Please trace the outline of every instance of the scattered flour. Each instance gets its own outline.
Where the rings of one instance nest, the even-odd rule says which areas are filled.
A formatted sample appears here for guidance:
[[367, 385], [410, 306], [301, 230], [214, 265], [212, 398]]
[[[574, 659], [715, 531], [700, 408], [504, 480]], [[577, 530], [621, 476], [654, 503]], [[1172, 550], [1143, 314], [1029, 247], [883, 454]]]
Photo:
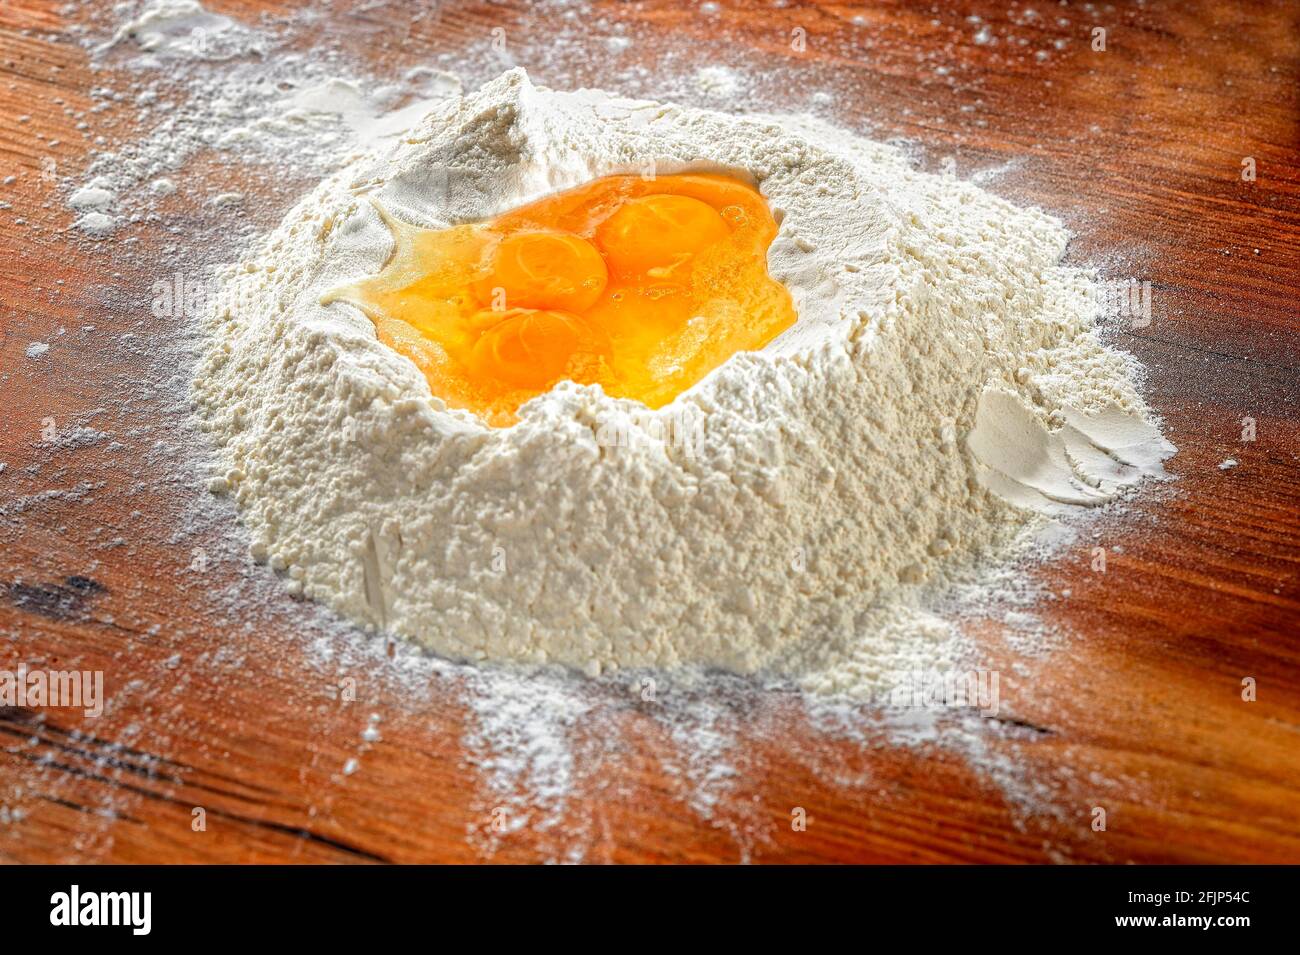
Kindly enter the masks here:
[[[274, 37], [208, 11], [192, 0], [153, 0], [117, 29], [111, 42], [83, 39], [99, 71], [120, 63], [131, 72], [131, 97], [106, 85], [90, 90], [97, 103], [91, 113], [130, 101], [143, 134], [112, 148], [95, 149], [83, 182], [73, 188], [65, 201], [77, 216], [72, 227], [92, 239], [107, 238], [125, 224], [158, 221], [157, 202], [177, 192], [179, 179], [193, 193], [196, 184], [177, 174], [195, 154], [212, 149], [239, 163], [274, 163], [278, 177], [295, 171], [318, 177], [336, 167], [362, 143], [369, 145], [401, 132], [439, 100], [460, 91], [459, 81], [446, 71], [425, 67], [412, 68], [395, 81], [376, 82], [327, 51], [311, 57], [287, 52], [269, 62], [263, 57], [277, 45]], [[178, 81], [189, 95], [177, 103], [175, 95]]]
[[[202, 423], [219, 447], [220, 473], [212, 487], [234, 494], [254, 538], [253, 554], [286, 576], [290, 589], [457, 659], [560, 663], [594, 674], [623, 667], [707, 666], [788, 676], [813, 690], [873, 697], [891, 671], [931, 648], [927, 633], [952, 629], [917, 605], [920, 592], [960, 581], [1036, 524], [1035, 511], [1102, 503], [1150, 473], [1171, 453], [1136, 391], [1128, 360], [1100, 343], [1089, 274], [1058, 265], [1068, 234], [1054, 218], [1010, 205], [969, 183], [915, 172], [900, 152], [809, 119], [737, 117], [605, 95], [538, 90], [516, 69], [471, 94], [441, 103], [394, 145], [357, 159], [311, 192], [241, 265], [226, 270], [224, 294], [194, 386]], [[753, 177], [781, 222], [768, 268], [791, 289], [800, 320], [761, 353], [740, 354], [658, 413], [568, 382], [522, 407], [517, 426], [494, 430], [433, 398], [416, 367], [377, 342], [370, 321], [348, 304], [321, 304], [329, 290], [379, 270], [393, 243], [368, 197], [413, 223], [432, 227], [479, 219], [598, 176], [652, 167], [662, 174], [708, 168]], [[691, 441], [680, 441], [682, 422], [699, 423]]]
[[744, 84], [740, 75], [730, 68], [718, 65], [701, 68], [696, 74], [696, 83], [701, 93], [707, 97], [721, 99], [735, 96], [743, 92]]
[[68, 203], [74, 210], [83, 211], [104, 211], [111, 207], [115, 199], [114, 193], [96, 182], [77, 189], [69, 198]]
[[93, 238], [101, 239], [107, 237], [113, 233], [119, 224], [113, 216], [99, 212], [90, 212], [80, 217], [73, 223], [73, 227]]
[[[298, 124], [315, 124], [323, 129], [336, 130], [341, 123], [360, 143], [371, 143], [394, 136], [406, 130], [426, 114], [435, 102], [461, 92], [459, 81], [450, 74], [437, 70], [418, 68], [407, 72], [402, 83], [382, 85], [378, 87], [336, 77], [298, 90], [278, 104], [275, 116], [268, 123], [288, 127]], [[415, 101], [400, 107], [396, 105], [414, 93], [419, 95]], [[257, 123], [255, 129], [267, 129], [267, 123]]]
[[260, 32], [247, 27], [228, 17], [207, 11], [197, 0], [155, 0], [145, 6], [136, 17], [123, 23], [108, 42], [97, 47], [96, 52], [102, 53], [120, 45], [131, 44], [148, 56], [141, 57], [142, 65], [152, 66], [163, 60], [174, 59], [225, 60], [250, 54], [265, 54], [269, 47], [268, 38]]
[[[660, 698], [640, 718], [662, 732], [662, 747], [620, 721], [636, 671], [615, 671], [592, 681], [559, 670], [453, 664], [404, 644], [366, 639], [330, 612], [287, 599], [273, 575], [246, 565], [248, 540], [230, 499], [196, 493], [206, 462], [186, 426], [191, 320], [177, 317], [148, 322], [147, 333], [112, 336], [132, 374], [111, 382], [120, 438], [145, 452], [129, 463], [134, 480], [177, 501], [179, 514], [132, 516], [130, 527], [92, 527], [89, 555], [130, 554], [151, 535], [186, 554], [199, 547], [222, 572], [193, 589], [193, 606], [165, 627], [123, 616], [184, 653], [184, 665], [151, 671], [125, 643], [114, 654], [129, 679], [114, 693], [115, 702], [138, 707], [130, 721], [109, 712], [85, 741], [97, 772], [126, 785], [89, 793], [55, 766], [64, 750], [48, 750], [50, 760], [0, 783], [0, 822], [17, 825], [41, 797], [91, 799], [83, 830], [64, 849], [70, 861], [110, 859], [117, 827], [133, 810], [138, 756], [151, 774], [186, 739], [212, 738], [213, 759], [227, 760], [219, 735], [167, 702], [192, 679], [187, 691], [273, 674], [302, 708], [316, 707], [315, 687], [359, 675], [382, 684], [392, 709], [431, 726], [429, 714], [462, 713], [466, 780], [484, 810], [504, 806], [553, 836], [536, 850], [558, 861], [574, 861], [636, 838], [621, 814], [614, 839], [598, 807], [642, 796], [619, 758], [640, 749], [669, 796], [732, 837], [743, 860], [773, 824], [758, 799], [769, 763], [754, 754], [764, 740], [801, 740], [780, 750], [806, 776], [863, 796], [865, 812], [885, 794], [831, 742], [848, 741], [866, 753], [882, 746], [921, 747], [928, 761], [956, 754], [1032, 822], [1078, 794], [1050, 788], [1014, 758], [1003, 723], [973, 716], [885, 710], [823, 695], [791, 696], [715, 671], [654, 672]], [[90, 224], [110, 236], [116, 221], [141, 225], [147, 277], [128, 307], [149, 301], [148, 281], [181, 268], [191, 277], [215, 256], [241, 254], [257, 223], [188, 213], [237, 182], [212, 185], [189, 161], [196, 156], [270, 186], [273, 203], [375, 144], [369, 126], [409, 104], [420, 115], [455, 73], [472, 89], [513, 61], [568, 87], [581, 77], [627, 93], [748, 111], [806, 109], [839, 114], [838, 104], [860, 103], [860, 77], [808, 56], [773, 70], [770, 56], [738, 48], [727, 70], [747, 95], [715, 99], [708, 48], [690, 49], [597, 7], [572, 2], [567, 20], [522, 8], [505, 56], [487, 33], [434, 44], [432, 76], [371, 77], [353, 56], [366, 40], [342, 5], [313, 4], [254, 29], [196, 6], [154, 1], [80, 10], [68, 33], [91, 54], [98, 81], [87, 109], [64, 107], [91, 150], [92, 164], [67, 191], [101, 187], [115, 198]], [[1011, 645], [1029, 654], [1047, 653], [1062, 637], [1044, 629], [1032, 614], [1044, 597], [1024, 568], [1012, 562], [951, 583], [962, 547], [931, 580], [913, 587], [911, 610], [885, 605], [872, 620], [889, 620], [860, 644], [850, 686], [881, 685], [891, 670], [908, 665], [947, 666], [970, 660], [973, 648], [961, 622], [990, 618]], [[86, 480], [64, 480], [59, 459], [79, 452], [58, 442], [40, 446], [53, 468], [11, 461], [0, 468], [13, 494], [0, 503], [0, 514], [16, 534], [51, 508], [97, 512], [105, 485], [92, 468]], [[926, 91], [900, 115], [921, 124], [950, 121], [945, 142], [961, 142], [982, 123], [978, 115], [953, 117], [946, 91], [979, 89], [982, 80], [938, 51], [920, 65], [939, 78], [940, 92]], [[1053, 551], [1068, 534], [1049, 522], [1013, 557]], [[308, 817], [327, 816], [341, 792], [326, 784], [305, 797]], [[303, 736], [304, 752], [338, 745], [328, 720]], [[867, 105], [847, 111], [894, 128], [898, 115]], [[865, 29], [854, 38], [854, 55], [879, 51], [883, 39]], [[338, 763], [340, 775], [366, 774], [374, 766], [359, 754]], [[1044, 363], [1026, 364], [1049, 398], [1056, 372]], [[182, 564], [157, 568], [184, 589], [196, 579]], [[943, 201], [931, 199], [930, 230], [942, 229]], [[423, 8], [408, 19], [426, 29], [439, 15]], [[117, 239], [80, 250], [92, 255], [123, 248]], [[150, 422], [144, 446], [130, 429], [142, 416]], [[970, 35], [960, 21], [947, 27], [952, 43]], [[312, 91], [340, 91], [339, 107]], [[898, 180], [907, 191], [921, 188], [907, 173]], [[16, 490], [33, 475], [48, 486]], [[826, 126], [838, 149], [849, 137]], [[164, 793], [184, 791], [156, 774]], [[230, 701], [220, 694], [210, 699], [214, 713]], [[361, 99], [374, 108], [370, 114], [347, 105]], [[704, 17], [720, 12], [712, 2], [698, 8]], [[1114, 522], [1114, 504], [1096, 518]], [[597, 792], [594, 816], [583, 800]], [[473, 837], [485, 853], [499, 846]], [[633, 46], [638, 56], [609, 56]]]

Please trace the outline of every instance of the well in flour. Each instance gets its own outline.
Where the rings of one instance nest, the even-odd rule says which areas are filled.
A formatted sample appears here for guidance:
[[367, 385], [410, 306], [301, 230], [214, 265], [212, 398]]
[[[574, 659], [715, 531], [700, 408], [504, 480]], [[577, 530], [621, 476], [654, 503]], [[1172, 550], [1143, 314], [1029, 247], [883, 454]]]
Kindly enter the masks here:
[[[1068, 234], [1051, 216], [1015, 207], [972, 184], [915, 172], [897, 150], [805, 118], [742, 118], [583, 91], [568, 94], [536, 88], [515, 71], [435, 108], [392, 145], [354, 160], [307, 196], [225, 279], [240, 307], [217, 314], [193, 387], [203, 425], [216, 441], [222, 485], [237, 499], [259, 556], [283, 573], [294, 591], [454, 658], [557, 662], [593, 673], [624, 667], [702, 666], [779, 675], [817, 691], [867, 696], [879, 692], [900, 641], [923, 640], [936, 623], [918, 602], [1011, 547], [1055, 508], [1098, 504], [1136, 483], [1170, 453], [1133, 383], [1129, 361], [1099, 341], [1090, 274], [1059, 265]], [[799, 320], [762, 351], [736, 355], [657, 412], [589, 385], [563, 383], [521, 406], [517, 425], [496, 429], [434, 397], [417, 367], [378, 340], [369, 318], [347, 303], [321, 303], [327, 291], [378, 273], [393, 247], [374, 202], [408, 223], [433, 230], [487, 218], [547, 194], [652, 165], [662, 173], [725, 172], [755, 181], [779, 222], [767, 269], [790, 290]], [[690, 407], [704, 422], [691, 453], [653, 434], [646, 421]], [[612, 447], [598, 436], [612, 431], [641, 436]]]
[[761, 349], [797, 318], [787, 289], [767, 274], [766, 251], [778, 228], [760, 195], [747, 183], [721, 175], [642, 175], [605, 177], [510, 210], [485, 222], [427, 230], [394, 219], [376, 202], [376, 209], [391, 233], [395, 248], [380, 273], [327, 294], [323, 302], [350, 302], [372, 318], [379, 340], [417, 364], [436, 399], [497, 426], [515, 424], [519, 407], [563, 380], [599, 386], [604, 393], [659, 409], [738, 351]]

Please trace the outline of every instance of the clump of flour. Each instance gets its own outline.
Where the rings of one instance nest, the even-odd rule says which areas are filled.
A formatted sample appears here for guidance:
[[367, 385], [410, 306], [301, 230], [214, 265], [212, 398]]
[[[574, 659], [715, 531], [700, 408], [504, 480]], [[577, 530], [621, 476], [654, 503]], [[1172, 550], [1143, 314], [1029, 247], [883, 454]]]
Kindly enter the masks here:
[[154, 66], [169, 60], [194, 60], [221, 61], [252, 54], [265, 55], [271, 44], [266, 35], [225, 16], [210, 12], [195, 0], [155, 0], [143, 8], [137, 16], [121, 24], [110, 39], [96, 48], [96, 52], [102, 53], [119, 46], [133, 46], [143, 53], [141, 65]]
[[[930, 625], [916, 626], [919, 594], [967, 579], [979, 563], [1003, 553], [1051, 507], [1100, 503], [1152, 472], [1172, 450], [1151, 424], [1125, 358], [1100, 342], [1089, 274], [1059, 265], [1068, 237], [1061, 224], [1041, 212], [1017, 208], [971, 184], [914, 171], [900, 152], [810, 120], [748, 119], [609, 96], [536, 89], [518, 69], [431, 112], [392, 147], [354, 161], [309, 194], [243, 263], [226, 271], [225, 298], [194, 384], [201, 420], [220, 450], [214, 489], [234, 495], [254, 538], [253, 554], [284, 574], [290, 589], [454, 658], [560, 663], [594, 674], [621, 667], [703, 666], [786, 675], [813, 689], [870, 696]], [[522, 407], [517, 426], [494, 430], [432, 398], [416, 366], [377, 342], [370, 321], [350, 306], [320, 304], [327, 290], [379, 270], [393, 243], [367, 196], [406, 219], [431, 228], [477, 219], [603, 175], [652, 169], [658, 174], [707, 169], [753, 178], [779, 218], [768, 269], [791, 289], [800, 320], [761, 353], [740, 354], [658, 413], [568, 382]]]

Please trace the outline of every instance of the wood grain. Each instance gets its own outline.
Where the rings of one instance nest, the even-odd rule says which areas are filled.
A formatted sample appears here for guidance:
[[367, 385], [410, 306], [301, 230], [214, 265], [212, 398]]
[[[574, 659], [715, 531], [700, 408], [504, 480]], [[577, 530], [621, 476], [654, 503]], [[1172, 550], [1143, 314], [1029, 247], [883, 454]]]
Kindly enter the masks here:
[[[321, 663], [310, 646], [331, 631], [323, 614], [283, 596], [267, 570], [233, 560], [191, 574], [193, 542], [219, 543], [227, 528], [194, 523], [185, 410], [142, 376], [151, 337], [175, 331], [140, 307], [153, 280], [148, 251], [212, 240], [201, 215], [179, 196], [170, 208], [178, 235], [139, 222], [103, 246], [72, 240], [65, 198], [98, 134], [129, 139], [132, 111], [118, 103], [79, 131], [74, 116], [96, 104], [89, 90], [104, 79], [69, 35], [62, 3], [13, 2], [0, 7], [0, 172], [0, 222], [0, 664], [104, 669], [112, 708], [98, 721], [58, 710], [0, 712], [0, 861], [373, 862], [582, 859], [620, 862], [811, 861], [1300, 861], [1300, 469], [1300, 342], [1295, 290], [1300, 286], [1300, 9], [1293, 3], [1155, 3], [1097, 11], [1043, 4], [1039, 16], [992, 2], [957, 6], [723, 3], [710, 15], [693, 4], [592, 3], [589, 44], [535, 42], [563, 12], [521, 4], [448, 4], [435, 16], [414, 18], [405, 4], [342, 6], [329, 26], [379, 76], [482, 42], [495, 25], [528, 38], [515, 57], [551, 86], [598, 85], [612, 65], [600, 38], [620, 23], [635, 42], [627, 55], [651, 74], [678, 75], [714, 61], [738, 66], [759, 84], [788, 83], [792, 106], [823, 90], [838, 122], [915, 142], [927, 169], [953, 157], [961, 174], [1012, 164], [989, 188], [1061, 214], [1078, 234], [1070, 255], [1154, 284], [1154, 321], [1119, 338], [1149, 369], [1149, 393], [1179, 448], [1176, 486], [1137, 505], [1036, 573], [1055, 596], [1043, 613], [1065, 636], [1050, 654], [1027, 655], [987, 624], [982, 641], [1005, 677], [1001, 723], [963, 747], [848, 740], [813, 726], [791, 699], [740, 690], [726, 713], [745, 729], [725, 758], [737, 774], [703, 813], [663, 722], [638, 705], [600, 700], [601, 721], [574, 725], [574, 789], [555, 820], [490, 839], [493, 804], [462, 742], [470, 721], [462, 688], [449, 678], [417, 696], [382, 663]], [[186, 170], [208, 184], [236, 183], [258, 197], [247, 224], [269, 227], [308, 182], [256, 174], [203, 154]], [[96, 427], [114, 440], [69, 447], [41, 440], [44, 419]], [[292, 4], [212, 1], [208, 6], [250, 23], [293, 12]], [[357, 702], [345, 704], [328, 691], [342, 672], [359, 674]], [[371, 712], [383, 714], [381, 740], [360, 742]], [[31, 341], [56, 343], [39, 362], [23, 354]], [[1109, 548], [1105, 573], [1091, 570], [1093, 546]], [[1107, 50], [1090, 49], [1091, 28], [1107, 27]], [[807, 832], [790, 829], [794, 806], [808, 810]], [[1107, 831], [1091, 830], [1093, 806], [1107, 809]], [[1242, 701], [1242, 678], [1257, 680], [1258, 701]], [[207, 831], [191, 831], [193, 808], [207, 810]], [[1257, 180], [1242, 181], [1243, 158], [1255, 159]], [[1256, 420], [1255, 441], [1241, 441], [1245, 417]], [[790, 48], [794, 28], [806, 31], [805, 51]], [[986, 24], [997, 43], [974, 42]]]

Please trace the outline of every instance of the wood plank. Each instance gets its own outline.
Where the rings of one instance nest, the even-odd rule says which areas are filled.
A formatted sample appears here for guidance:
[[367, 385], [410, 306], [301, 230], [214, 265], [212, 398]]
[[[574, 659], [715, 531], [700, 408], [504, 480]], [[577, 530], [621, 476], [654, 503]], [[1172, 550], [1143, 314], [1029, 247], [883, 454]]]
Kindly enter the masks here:
[[[591, 43], [512, 43], [534, 75], [555, 86], [598, 85], [615, 66], [593, 46], [614, 21], [636, 37], [632, 62], [663, 82], [711, 61], [734, 64], [762, 84], [788, 81], [794, 106], [823, 89], [840, 123], [918, 142], [927, 169], [952, 155], [961, 174], [1015, 162], [990, 188], [1061, 214], [1078, 234], [1070, 255], [1154, 284], [1153, 324], [1116, 335], [1149, 369], [1150, 394], [1179, 447], [1174, 488], [1142, 502], [1034, 573], [1056, 597], [1043, 613], [1064, 635], [1052, 653], [1029, 656], [986, 626], [982, 640], [1005, 679], [1002, 721], [911, 746], [867, 725], [859, 741], [826, 731], [789, 698], [742, 690], [719, 706], [733, 742], [703, 767], [687, 767], [661, 715], [610, 688], [592, 690], [592, 716], [572, 728], [573, 778], [565, 807], [540, 807], [519, 830], [494, 838], [490, 811], [530, 812], [487, 786], [463, 740], [476, 724], [463, 685], [448, 676], [413, 694], [396, 661], [322, 660], [312, 642], [337, 640], [325, 615], [286, 596], [265, 570], [224, 556], [225, 526], [194, 519], [189, 429], [162, 382], [146, 377], [151, 339], [177, 330], [146, 311], [158, 248], [212, 238], [197, 211], [175, 200], [180, 237], [135, 224], [102, 246], [71, 239], [63, 189], [77, 181], [96, 133], [132, 136], [130, 108], [117, 103], [80, 131], [62, 104], [84, 112], [105, 76], [67, 36], [64, 4], [23, 0], [0, 6], [0, 177], [18, 177], [0, 192], [0, 462], [0, 668], [44, 665], [105, 670], [112, 709], [97, 721], [61, 711], [0, 711], [0, 859], [7, 861], [529, 861], [706, 862], [725, 861], [1300, 861], [1300, 587], [1300, 341], [1295, 292], [1300, 285], [1300, 8], [1290, 3], [1154, 3], [1118, 11], [1044, 5], [1036, 17], [989, 2], [932, 13], [926, 4], [723, 4], [709, 17], [692, 4], [595, 2], [586, 18]], [[563, 11], [521, 4], [449, 3], [440, 15], [413, 21], [404, 5], [337, 4], [326, 29], [380, 76], [477, 44], [498, 24], [518, 39], [564, 30]], [[196, 156], [186, 174], [251, 191], [250, 222], [268, 228], [308, 182], [257, 176], [211, 156]], [[41, 440], [44, 420], [64, 429], [81, 424], [109, 433], [114, 441], [67, 447]], [[214, 0], [208, 6], [248, 22], [292, 12], [298, 4]], [[702, 813], [692, 771], [735, 770]], [[1088, 49], [1094, 14], [1109, 28], [1106, 53]], [[41, 362], [23, 356], [29, 342], [47, 340], [66, 329]], [[190, 570], [195, 545], [221, 558], [202, 574]], [[331, 692], [346, 675], [359, 677], [355, 704]], [[1091, 547], [1111, 547], [1105, 573], [1091, 571]], [[382, 714], [380, 740], [362, 740], [371, 713]], [[1258, 702], [1241, 700], [1242, 678], [1258, 680]], [[808, 811], [808, 831], [791, 831], [793, 808]], [[1107, 831], [1091, 830], [1093, 807], [1107, 809]], [[790, 49], [793, 28], [807, 30], [807, 52]], [[1258, 180], [1240, 179], [1245, 156], [1256, 158]], [[83, 10], [101, 35], [112, 14]], [[1245, 416], [1256, 419], [1256, 441], [1240, 440]], [[207, 812], [207, 831], [191, 830], [194, 808]], [[982, 23], [1000, 42], [973, 42]]]

